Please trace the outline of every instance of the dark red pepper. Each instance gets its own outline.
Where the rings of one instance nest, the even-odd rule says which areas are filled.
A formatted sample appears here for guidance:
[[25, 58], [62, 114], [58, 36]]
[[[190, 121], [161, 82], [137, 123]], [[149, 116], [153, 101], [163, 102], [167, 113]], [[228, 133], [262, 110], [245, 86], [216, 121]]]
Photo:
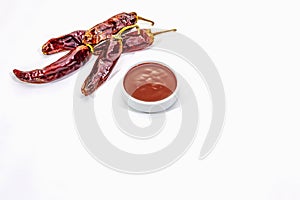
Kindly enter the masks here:
[[122, 38], [119, 38], [122, 33], [125, 29], [131, 27], [126, 27], [120, 31], [117, 36], [113, 36], [110, 40], [106, 40], [98, 45], [94, 46], [94, 54], [99, 55], [90, 73], [82, 86], [81, 90], [84, 95], [87, 96], [91, 94], [105, 82], [108, 78], [122, 53], [131, 52], [141, 50], [146, 48], [152, 45], [154, 40], [155, 35], [171, 31], [177, 31], [174, 29], [153, 33], [152, 33], [150, 29], [139, 29], [136, 31], [130, 32], [123, 35], [122, 34]]
[[78, 46], [83, 44], [82, 42], [84, 35], [86, 31], [82, 30], [78, 30], [65, 35], [61, 36], [57, 38], [53, 38], [46, 42], [42, 47], [42, 52], [47, 55], [53, 54], [59, 52], [68, 50], [72, 50], [76, 48]]
[[101, 46], [103, 47], [90, 73], [84, 82], [81, 89], [82, 93], [86, 96], [90, 95], [91, 94], [99, 87], [105, 82], [111, 73], [114, 67], [122, 52], [122, 39], [113, 37], [106, 41], [105, 40], [105, 45]]
[[83, 43], [88, 44], [95, 45], [106, 39], [110, 38], [113, 35], [118, 33], [122, 28], [126, 27], [131, 26], [137, 23], [138, 20], [142, 20], [147, 21], [154, 25], [154, 22], [150, 20], [143, 18], [139, 16], [134, 12], [128, 13], [123, 12], [114, 16], [103, 22], [96, 25], [90, 29], [86, 31], [83, 41]]
[[85, 45], [81, 45], [53, 63], [41, 69], [37, 69], [30, 71], [22, 71], [15, 69], [13, 71], [17, 78], [22, 81], [25, 82], [38, 84], [47, 83], [56, 80], [69, 74], [75, 71], [85, 64], [90, 58], [92, 54], [91, 51], [90, 47], [89, 47]]
[[106, 39], [110, 38], [113, 35], [119, 32], [122, 28], [136, 24], [138, 20], [142, 20], [150, 22], [153, 26], [154, 22], [139, 16], [135, 12], [127, 13], [123, 12], [112, 17], [105, 21], [94, 26], [87, 31], [81, 30], [77, 31], [61, 36], [57, 38], [52, 38], [42, 46], [42, 52], [47, 55], [53, 54], [59, 52], [67, 50], [71, 50], [84, 43], [87, 44], [95, 45]]
[[[139, 19], [150, 22], [151, 22], [153, 26], [154, 22], [151, 21], [138, 16], [134, 11], [130, 13], [122, 13], [118, 14], [86, 31], [81, 30], [70, 33], [57, 38], [53, 38], [51, 39], [43, 45], [42, 50], [43, 53], [48, 55], [67, 50], [73, 50], [55, 62], [46, 67], [42, 69], [37, 69], [30, 71], [26, 71], [26, 72], [15, 69], [13, 71], [17, 78], [24, 82], [33, 83], [47, 83], [53, 81], [73, 72], [86, 63], [89, 59], [94, 48], [91, 45], [97, 44], [102, 41], [112, 37], [112, 35], [118, 33], [122, 29], [126, 30], [127, 29], [133, 28], [136, 23]], [[120, 38], [118, 40], [122, 41]]]

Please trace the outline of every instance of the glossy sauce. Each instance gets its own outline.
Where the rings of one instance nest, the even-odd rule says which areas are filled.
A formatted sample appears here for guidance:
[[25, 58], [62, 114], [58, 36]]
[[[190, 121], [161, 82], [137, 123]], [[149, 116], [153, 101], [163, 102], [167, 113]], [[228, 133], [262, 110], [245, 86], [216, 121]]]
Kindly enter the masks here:
[[158, 101], [166, 98], [172, 94], [174, 92], [169, 89], [169, 88], [165, 86], [160, 84], [149, 83], [145, 84], [136, 89], [131, 96], [137, 99], [144, 101]]
[[167, 67], [162, 64], [153, 62], [145, 62], [147, 63], [142, 63], [135, 66], [128, 71], [124, 79], [123, 85], [127, 93], [138, 100], [150, 102], [159, 101], [165, 99], [173, 93], [177, 86], [177, 81], [175, 76], [173, 72]]

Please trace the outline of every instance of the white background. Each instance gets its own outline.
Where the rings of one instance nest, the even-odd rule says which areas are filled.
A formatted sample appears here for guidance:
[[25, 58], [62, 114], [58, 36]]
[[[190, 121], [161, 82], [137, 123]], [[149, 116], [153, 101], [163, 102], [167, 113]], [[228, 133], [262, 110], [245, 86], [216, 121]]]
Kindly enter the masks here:
[[[257, 0], [247, 1], [243, 0], [179, 1], [143, 1], [139, 0], [123, 1], [119, 0], [97, 1], [33, 1], [2, 0], [0, 4], [1, 45], [0, 74], [1, 103], [0, 108], [0, 199], [10, 200], [65, 199], [208, 199], [300, 199], [300, 155], [299, 121], [300, 117], [299, 72], [300, 34], [299, 21], [300, 17], [298, 0]], [[75, 130], [72, 111], [72, 99], [76, 75], [52, 84], [37, 86], [24, 85], [16, 81], [11, 74], [13, 68], [28, 70], [50, 63], [62, 55], [44, 57], [40, 52], [41, 45], [50, 38], [79, 29], [86, 29], [102, 21], [115, 14], [124, 11], [128, 12], [135, 11], [142, 16], [153, 19], [159, 28], [176, 28], [202, 46], [215, 63], [224, 83], [227, 101], [226, 121], [222, 137], [213, 152], [205, 160], [198, 160], [201, 142], [198, 138], [184, 157], [170, 167], [157, 173], [145, 175], [130, 175], [118, 173], [103, 166], [93, 159], [82, 146]]]

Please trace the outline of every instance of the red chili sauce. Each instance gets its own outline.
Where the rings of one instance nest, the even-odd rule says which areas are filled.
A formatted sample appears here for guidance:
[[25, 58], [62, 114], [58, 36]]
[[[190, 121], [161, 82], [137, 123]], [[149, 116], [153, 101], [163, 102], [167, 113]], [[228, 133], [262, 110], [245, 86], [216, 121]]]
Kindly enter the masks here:
[[162, 100], [169, 96], [173, 93], [177, 86], [177, 82], [176, 77], [172, 71], [167, 67], [162, 64], [153, 62], [145, 62], [147, 63], [142, 63], [135, 66], [129, 70], [125, 76], [123, 84], [125, 89], [127, 93], [138, 100], [150, 102]]

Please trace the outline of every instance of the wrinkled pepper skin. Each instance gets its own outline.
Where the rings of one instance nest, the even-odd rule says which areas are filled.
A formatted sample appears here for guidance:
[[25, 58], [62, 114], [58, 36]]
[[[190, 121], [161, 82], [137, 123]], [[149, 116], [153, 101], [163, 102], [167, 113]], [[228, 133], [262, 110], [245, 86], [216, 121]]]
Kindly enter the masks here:
[[138, 20], [138, 16], [135, 12], [127, 13], [123, 12], [114, 16], [103, 22], [96, 25], [90, 29], [86, 31], [85, 35], [84, 36], [83, 43], [88, 44], [95, 45], [104, 40], [111, 38], [111, 36], [118, 33], [122, 28], [136, 24]]
[[99, 55], [90, 73], [84, 82], [81, 89], [82, 93], [86, 96], [90, 95], [105, 82], [111, 73], [117, 61], [121, 55], [122, 53], [122, 41], [123, 40], [112, 37], [112, 38], [106, 41], [106, 45], [103, 45]]
[[62, 51], [71, 50], [75, 49], [78, 46], [84, 44], [96, 45], [105, 40], [111, 38], [115, 34], [119, 32], [122, 28], [136, 24], [139, 19], [149, 22], [153, 25], [154, 23], [153, 21], [143, 18], [139, 16], [134, 12], [127, 13], [123, 12], [116, 15], [103, 22], [99, 23], [88, 30], [80, 30], [61, 36], [57, 38], [52, 38], [42, 46], [42, 52], [47, 55], [57, 53]]
[[[123, 53], [127, 53], [141, 50], [145, 49], [153, 44], [154, 40], [154, 35], [152, 34], [150, 29], [140, 29], [140, 33], [139, 31], [135, 31], [127, 33], [123, 35], [122, 34], [122, 39]], [[102, 51], [107, 44], [107, 41], [105, 41], [95, 46], [94, 47], [94, 55], [100, 55]]]
[[29, 71], [22, 71], [15, 69], [14, 68], [13, 72], [18, 79], [24, 82], [38, 84], [48, 83], [61, 78], [75, 71], [85, 64], [90, 58], [92, 54], [89, 47], [84, 45], [81, 45], [53, 63], [41, 69], [37, 69]]
[[86, 31], [82, 30], [78, 30], [65, 35], [61, 36], [57, 38], [53, 38], [48, 41], [42, 46], [42, 50], [43, 54], [48, 55], [49, 55], [60, 52], [70, 50], [72, 50], [79, 46], [83, 44], [82, 42], [84, 35]]
[[94, 50], [93, 54], [98, 55], [98, 58], [93, 66], [92, 70], [82, 86], [81, 90], [83, 95], [87, 96], [91, 94], [97, 90], [108, 78], [122, 53], [127, 53], [141, 50], [145, 49], [153, 44], [155, 35], [171, 31], [177, 31], [174, 29], [169, 30], [153, 33], [152, 33], [150, 29], [138, 29], [140, 30], [130, 32], [122, 35], [122, 39], [115, 39], [113, 36], [110, 40], [106, 40], [99, 44], [94, 46]]

